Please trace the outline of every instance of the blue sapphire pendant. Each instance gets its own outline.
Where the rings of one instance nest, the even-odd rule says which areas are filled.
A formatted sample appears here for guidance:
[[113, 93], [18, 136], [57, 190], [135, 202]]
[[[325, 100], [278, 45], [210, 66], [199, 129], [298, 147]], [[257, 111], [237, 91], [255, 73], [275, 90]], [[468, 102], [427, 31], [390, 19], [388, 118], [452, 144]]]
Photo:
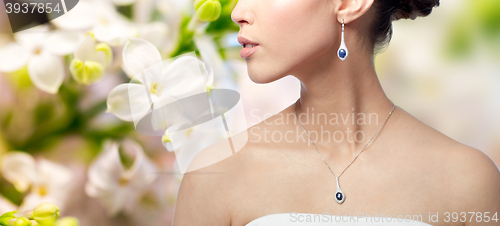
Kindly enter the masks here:
[[335, 197], [337, 201], [337, 203], [338, 201], [340, 205], [343, 201], [344, 200], [344, 196], [342, 192], [337, 192], [335, 196], [337, 197]]
[[339, 58], [341, 59], [345, 59], [347, 54], [346, 50], [344, 49], [339, 49], [338, 54]]
[[337, 54], [340, 60], [345, 61], [347, 58], [349, 54], [348, 50], [345, 44], [344, 38], [342, 38], [340, 47], [339, 48], [337, 52]]
[[335, 194], [335, 200], [336, 200], [338, 204], [342, 204], [345, 200], [345, 196], [341, 189], [340, 188], [338, 178], [336, 178], [337, 186], [337, 190]]

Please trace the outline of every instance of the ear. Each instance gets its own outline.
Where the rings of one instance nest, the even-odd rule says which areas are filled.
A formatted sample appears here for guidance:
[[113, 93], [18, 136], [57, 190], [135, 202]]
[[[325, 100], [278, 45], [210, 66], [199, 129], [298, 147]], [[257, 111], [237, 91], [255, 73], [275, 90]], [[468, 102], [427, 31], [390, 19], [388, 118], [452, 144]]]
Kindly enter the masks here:
[[337, 18], [338, 22], [341, 23], [341, 19], [344, 19], [344, 23], [346, 24], [355, 20], [365, 14], [372, 5], [374, 1], [375, 0], [340, 0], [340, 4], [338, 5]]

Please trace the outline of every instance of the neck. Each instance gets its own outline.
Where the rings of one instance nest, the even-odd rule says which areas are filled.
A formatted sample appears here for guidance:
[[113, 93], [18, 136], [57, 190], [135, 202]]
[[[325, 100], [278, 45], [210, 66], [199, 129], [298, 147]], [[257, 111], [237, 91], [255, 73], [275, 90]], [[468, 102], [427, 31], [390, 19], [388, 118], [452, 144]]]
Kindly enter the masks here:
[[[300, 120], [312, 140], [320, 150], [338, 151], [347, 155], [356, 155], [368, 142], [382, 125], [393, 108], [393, 104], [386, 96], [380, 84], [373, 65], [373, 58], [368, 54], [352, 54], [346, 61], [340, 61], [335, 54], [329, 54], [333, 57], [324, 57], [314, 66], [314, 70], [303, 70], [309, 73], [296, 73], [296, 77], [301, 81], [301, 96], [297, 103], [296, 109]], [[353, 53], [359, 53], [361, 50], [352, 50]], [[377, 135], [381, 134], [382, 130]]]

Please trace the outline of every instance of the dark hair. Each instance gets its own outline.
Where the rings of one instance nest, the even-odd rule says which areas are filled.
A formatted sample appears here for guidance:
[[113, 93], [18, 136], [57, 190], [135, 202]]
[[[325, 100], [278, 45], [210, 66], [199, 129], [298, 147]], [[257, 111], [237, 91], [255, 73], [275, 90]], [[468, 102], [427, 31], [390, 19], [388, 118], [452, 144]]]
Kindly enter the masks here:
[[420, 16], [424, 17], [430, 14], [433, 8], [439, 6], [439, 0], [374, 0], [373, 6], [375, 11], [375, 15], [372, 24], [369, 37], [371, 46], [374, 47], [376, 53], [386, 47], [392, 38], [392, 21], [403, 19], [410, 19], [414, 20], [416, 17]]

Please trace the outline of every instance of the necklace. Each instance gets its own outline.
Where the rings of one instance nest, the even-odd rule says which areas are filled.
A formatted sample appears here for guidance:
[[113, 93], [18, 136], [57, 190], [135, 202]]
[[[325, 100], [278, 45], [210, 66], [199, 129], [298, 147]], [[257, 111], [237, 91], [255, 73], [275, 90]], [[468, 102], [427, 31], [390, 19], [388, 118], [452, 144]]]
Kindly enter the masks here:
[[300, 121], [300, 119], [297, 115], [297, 104], [298, 100], [297, 100], [294, 107], [295, 109], [295, 115], [299, 124], [302, 128], [307, 136], [309, 140], [313, 145], [315, 149], [323, 160], [333, 175], [335, 176], [336, 180], [337, 189], [335, 194], [335, 198], [338, 204], [342, 204], [345, 200], [345, 195], [341, 189], [339, 183], [339, 178], [344, 172], [357, 158], [363, 151], [378, 133], [381, 129], [386, 123], [394, 110], [396, 105], [393, 102], [393, 107], [391, 111], [387, 117], [385, 121], [370, 140], [367, 143], [363, 148], [353, 159], [341, 173], [337, 176], [335, 175], [323, 157], [318, 150], [315, 144], [312, 140], [307, 132], [304, 128]]

